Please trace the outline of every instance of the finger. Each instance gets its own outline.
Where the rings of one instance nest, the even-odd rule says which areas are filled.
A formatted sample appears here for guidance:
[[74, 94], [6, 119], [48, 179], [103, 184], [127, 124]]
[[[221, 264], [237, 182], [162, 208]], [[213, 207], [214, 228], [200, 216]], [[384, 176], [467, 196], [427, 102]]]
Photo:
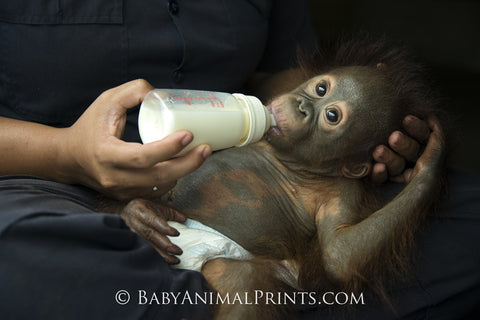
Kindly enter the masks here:
[[186, 155], [182, 157], [172, 159], [158, 163], [151, 168], [142, 169], [116, 170], [115, 175], [116, 184], [125, 190], [130, 189], [130, 194], [144, 195], [150, 198], [155, 197], [168, 191], [175, 185], [176, 180], [198, 169], [205, 160], [212, 152], [210, 146], [206, 145], [202, 145], [193, 149]]
[[[428, 120], [429, 128], [432, 130], [427, 144], [422, 154], [416, 163], [416, 164], [411, 175], [412, 179], [419, 173], [424, 170], [429, 162], [431, 168], [437, 168], [437, 169], [441, 167], [440, 162], [444, 160], [445, 154], [445, 141], [442, 129], [436, 117], [432, 116]], [[434, 164], [436, 161], [436, 165]]]
[[155, 194], [150, 192], [150, 197], [154, 197], [170, 190], [176, 181], [199, 168], [202, 164], [211, 154], [211, 148], [207, 145], [200, 145], [190, 151], [187, 155], [158, 163], [151, 168], [132, 170], [125, 170], [121, 174], [124, 176], [128, 176], [128, 178], [123, 178], [128, 185], [133, 186], [137, 186], [145, 189], [137, 191], [144, 194], [146, 190], [151, 191], [155, 190]]
[[193, 140], [193, 136], [191, 132], [182, 130], [174, 133], [161, 140], [142, 145], [139, 143], [129, 143], [116, 139], [112, 138], [111, 142], [105, 146], [105, 152], [108, 156], [107, 161], [111, 162], [111, 164], [119, 168], [125, 168], [129, 169], [134, 168], [149, 168], [155, 165], [156, 163], [168, 160], [178, 153]]
[[[138, 79], [123, 84], [111, 89], [104, 92], [101, 96], [109, 100], [113, 105], [122, 108], [121, 112], [124, 113], [126, 109], [129, 109], [138, 105], [142, 102], [146, 94], [152, 90], [153, 88], [148, 82], [142, 79]], [[112, 108], [112, 104], [105, 104], [107, 108]]]
[[171, 236], [178, 236], [179, 234], [178, 230], [177, 230], [171, 226], [163, 219], [157, 217], [153, 219], [148, 219], [144, 222], [146, 223], [157, 232], [161, 234], [163, 234]]
[[149, 225], [138, 219], [130, 219], [127, 223], [131, 230], [147, 241], [159, 251], [166, 252], [170, 254], [174, 254], [178, 255], [182, 254], [182, 250], [177, 246], [170, 241], [166, 236], [160, 233]]
[[445, 149], [443, 145], [444, 141], [443, 133], [440, 125], [437, 118], [432, 116], [428, 119], [428, 123], [431, 130], [432, 130], [427, 144], [424, 151], [419, 159], [419, 160], [426, 160], [431, 157], [436, 153]]
[[170, 221], [175, 221], [180, 222], [182, 223], [187, 221], [187, 216], [186, 216], [182, 213], [175, 210], [174, 211], [174, 215]]
[[179, 247], [171, 242], [168, 238], [168, 237], [162, 235], [158, 235], [148, 240], [150, 244], [156, 248], [160, 248], [159, 252], [160, 251], [167, 253], [165, 254], [174, 255], [181, 255], [183, 252], [180, 247]]
[[169, 221], [186, 222], [187, 218], [184, 214], [170, 207], [162, 205], [149, 201], [147, 202], [146, 203], [147, 207], [154, 212], [157, 216]]
[[404, 119], [402, 123], [403, 127], [408, 134], [410, 136], [419, 142], [425, 142], [428, 138], [430, 133], [430, 129], [427, 123], [424, 121], [414, 116], [410, 115], [409, 115], [404, 118]]
[[401, 174], [396, 176], [390, 177], [390, 180], [397, 183], [404, 184], [408, 183], [411, 181], [412, 177], [413, 169], [407, 169]]
[[200, 167], [207, 158], [211, 155], [212, 151], [211, 147], [208, 145], [200, 145], [190, 151], [184, 156], [176, 158], [157, 164], [155, 167], [160, 177], [166, 180], [177, 180], [186, 175], [193, 172]]
[[136, 197], [156, 198], [168, 191], [173, 187], [178, 179], [194, 171], [211, 155], [212, 151], [208, 145], [200, 145], [189, 152], [187, 155], [158, 163], [152, 167], [143, 169], [131, 168], [113, 168], [109, 175], [115, 179], [110, 179], [108, 186], [102, 186], [101, 191], [109, 194], [113, 197], [119, 199], [130, 199]]
[[399, 131], [395, 131], [395, 132], [391, 134], [388, 141], [390, 146], [395, 152], [403, 157], [409, 161], [415, 161], [418, 157], [420, 146], [418, 142]]
[[402, 176], [403, 176], [403, 179], [404, 183], [409, 183], [413, 178], [413, 174], [414, 170], [412, 169], [408, 169], [406, 170], [405, 170]]
[[173, 265], [180, 263], [180, 260], [176, 256], [170, 255], [169, 254], [154, 247], [157, 251], [164, 259], [168, 264]]
[[430, 116], [427, 121], [431, 131], [429, 139], [426, 146], [424, 154], [428, 157], [433, 153], [441, 150], [444, 151], [445, 145], [444, 146], [445, 140], [443, 130], [438, 119], [434, 116]]
[[170, 220], [180, 213], [175, 210], [171, 208], [166, 206], [158, 205], [148, 200], [138, 199], [137, 204], [133, 209], [134, 210], [131, 214], [132, 218], [140, 222], [144, 225], [153, 229], [158, 233], [167, 235], [172, 236], [178, 236], [179, 234], [178, 230], [170, 226], [167, 222], [167, 220]]
[[436, 141], [435, 143], [437, 143], [443, 141], [444, 141], [444, 135], [443, 130], [438, 119], [435, 115], [432, 115], [428, 117], [427, 122], [432, 134], [433, 134]]
[[[176, 229], [168, 225], [164, 219], [158, 216], [156, 210], [152, 209], [152, 207], [156, 209], [155, 204], [150, 201], [142, 199], [136, 199], [129, 202], [123, 209], [121, 213], [122, 218], [125, 220], [130, 229], [152, 244], [158, 251], [162, 251], [169, 254], [174, 254], [178, 255], [182, 254], [182, 250], [177, 245], [173, 244], [165, 234], [176, 236], [180, 233]], [[162, 212], [166, 217], [173, 217], [180, 213], [175, 210], [165, 206], [158, 206], [164, 209]]]
[[371, 179], [374, 184], [381, 184], [387, 181], [388, 177], [388, 173], [386, 165], [383, 163], [375, 163], [372, 169], [372, 172]]
[[401, 173], [405, 167], [405, 160], [401, 157], [385, 146], [381, 145], [376, 147], [373, 153], [374, 160], [379, 163], [384, 163], [390, 176], [395, 176]]

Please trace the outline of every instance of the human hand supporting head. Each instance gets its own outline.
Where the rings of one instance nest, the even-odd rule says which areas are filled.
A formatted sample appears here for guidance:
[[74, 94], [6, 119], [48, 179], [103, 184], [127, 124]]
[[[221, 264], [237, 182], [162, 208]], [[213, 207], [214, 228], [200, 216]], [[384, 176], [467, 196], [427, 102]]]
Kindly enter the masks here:
[[[445, 135], [439, 121], [436, 116], [430, 115], [426, 121], [430, 133], [427, 144], [416, 162], [414, 167], [406, 170], [403, 174], [403, 181], [409, 182], [421, 174], [437, 180], [442, 174], [442, 170], [444, 169], [444, 164], [446, 157], [447, 148]], [[437, 187], [441, 185], [441, 183], [437, 183]]]
[[408, 161], [412, 162], [416, 162], [421, 155], [422, 145], [430, 140], [430, 128], [428, 123], [414, 116], [410, 115], [403, 119], [403, 128], [407, 135], [400, 131], [396, 131], [391, 134], [388, 141], [390, 146], [381, 145], [376, 147], [373, 153], [373, 157], [376, 162], [373, 167], [371, 179], [376, 183], [381, 183], [385, 182], [389, 179], [395, 182], [404, 183], [408, 183], [412, 178], [411, 169], [405, 169]]
[[179, 178], [197, 169], [211, 153], [211, 148], [206, 145], [201, 145], [195, 148], [183, 157], [171, 158], [193, 140], [193, 134], [187, 131], [179, 131], [161, 140], [143, 145], [139, 143], [128, 143], [120, 140], [125, 126], [127, 110], [141, 103], [144, 97], [153, 87], [147, 82], [143, 80], [135, 80], [109, 90], [101, 94], [75, 123], [64, 131], [60, 140], [61, 146], [60, 155], [63, 170], [62, 174], [67, 182], [84, 184], [111, 197], [119, 199], [129, 199], [140, 196], [147, 197], [151, 196], [155, 193], [164, 193], [173, 187]]

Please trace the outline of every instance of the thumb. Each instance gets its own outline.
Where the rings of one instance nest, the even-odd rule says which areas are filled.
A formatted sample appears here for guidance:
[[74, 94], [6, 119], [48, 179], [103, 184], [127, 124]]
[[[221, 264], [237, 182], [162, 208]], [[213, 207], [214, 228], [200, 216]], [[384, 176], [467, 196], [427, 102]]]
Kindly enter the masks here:
[[154, 88], [145, 80], [140, 79], [131, 81], [106, 91], [101, 95], [105, 102], [100, 104], [104, 113], [109, 129], [109, 134], [119, 138], [123, 135], [126, 121], [126, 113], [128, 109], [135, 107], [141, 103], [147, 93]]
[[137, 79], [123, 84], [119, 86], [106, 91], [112, 98], [116, 105], [121, 108], [123, 112], [140, 104], [143, 100], [146, 94], [154, 88], [145, 80], [141, 79]]

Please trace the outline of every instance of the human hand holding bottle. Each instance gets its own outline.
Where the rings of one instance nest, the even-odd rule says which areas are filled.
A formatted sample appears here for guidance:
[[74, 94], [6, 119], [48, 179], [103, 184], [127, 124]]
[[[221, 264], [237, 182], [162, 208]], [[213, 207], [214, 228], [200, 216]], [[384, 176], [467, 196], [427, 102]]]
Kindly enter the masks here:
[[125, 126], [127, 110], [139, 104], [153, 87], [144, 80], [135, 80], [103, 92], [70, 128], [55, 128], [40, 124], [4, 118], [0, 118], [0, 144], [2, 151], [0, 155], [0, 174], [26, 174], [38, 176], [64, 183], [86, 185], [110, 197], [118, 199], [129, 199], [137, 197], [150, 197], [167, 191], [175, 185], [177, 179], [197, 169], [211, 153], [211, 148], [205, 144], [196, 147], [183, 157], [171, 158], [192, 141], [192, 133], [187, 131], [178, 131], [162, 140], [146, 144], [124, 142], [120, 140]]
[[150, 196], [154, 193], [164, 193], [174, 186], [177, 179], [197, 169], [211, 153], [210, 146], [202, 145], [192, 150], [184, 157], [170, 159], [177, 153], [190, 143], [194, 137], [187, 131], [176, 132], [162, 140], [143, 145], [139, 143], [128, 143], [120, 140], [125, 126], [127, 110], [139, 104], [147, 93], [153, 88], [149, 83], [143, 80], [135, 80], [104, 92], [91, 105], [78, 120], [75, 124], [65, 130], [66, 138], [63, 145], [64, 150], [61, 154], [65, 157], [65, 163], [71, 166], [73, 182], [80, 182], [117, 199], [128, 199], [140, 196]]

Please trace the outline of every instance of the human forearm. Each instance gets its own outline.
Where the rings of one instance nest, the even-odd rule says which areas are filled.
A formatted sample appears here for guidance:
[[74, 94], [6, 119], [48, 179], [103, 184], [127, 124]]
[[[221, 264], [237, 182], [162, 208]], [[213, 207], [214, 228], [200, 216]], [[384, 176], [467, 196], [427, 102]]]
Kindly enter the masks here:
[[2, 165], [0, 167], [0, 174], [4, 175], [15, 174], [25, 174], [38, 176], [62, 182], [72, 182], [66, 173], [65, 163], [63, 162], [65, 157], [61, 151], [60, 138], [66, 129], [62, 129], [51, 127], [45, 125], [0, 117], [0, 161]]

